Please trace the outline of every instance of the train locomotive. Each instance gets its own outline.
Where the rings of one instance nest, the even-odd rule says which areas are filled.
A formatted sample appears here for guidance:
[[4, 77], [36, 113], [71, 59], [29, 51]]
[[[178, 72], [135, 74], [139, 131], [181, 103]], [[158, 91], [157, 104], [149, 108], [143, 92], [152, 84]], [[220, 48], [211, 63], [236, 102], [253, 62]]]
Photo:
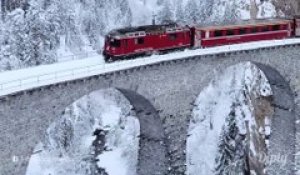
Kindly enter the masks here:
[[227, 25], [201, 26], [183, 26], [173, 23], [162, 25], [152, 25], [126, 28], [114, 30], [107, 34], [105, 38], [105, 43], [103, 53], [106, 62], [109, 62], [126, 58], [130, 58], [141, 55], [148, 55], [189, 48], [203, 48], [224, 45], [242, 43], [254, 41], [268, 40], [281, 39], [293, 37], [300, 37], [300, 16], [297, 16], [293, 19], [271, 19], [251, 20], [243, 21], [238, 23]]

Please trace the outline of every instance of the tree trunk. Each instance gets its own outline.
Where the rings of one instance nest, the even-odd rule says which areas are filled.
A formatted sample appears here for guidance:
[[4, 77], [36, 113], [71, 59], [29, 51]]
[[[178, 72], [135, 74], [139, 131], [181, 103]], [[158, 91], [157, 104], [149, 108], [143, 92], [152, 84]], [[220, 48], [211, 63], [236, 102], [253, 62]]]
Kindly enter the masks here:
[[255, 0], [251, 0], [250, 3], [250, 18], [251, 20], [255, 20], [257, 18], [258, 8], [258, 7]]
[[4, 15], [6, 10], [6, 0], [1, 0], [1, 11], [2, 19], [4, 19]]

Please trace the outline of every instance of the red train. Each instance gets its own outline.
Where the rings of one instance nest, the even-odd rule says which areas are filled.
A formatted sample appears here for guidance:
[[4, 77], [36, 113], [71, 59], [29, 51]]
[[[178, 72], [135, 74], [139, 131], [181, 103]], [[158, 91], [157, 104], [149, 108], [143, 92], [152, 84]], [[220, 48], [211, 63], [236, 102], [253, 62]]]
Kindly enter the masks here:
[[298, 16], [293, 19], [280, 19], [254, 20], [244, 21], [240, 23], [231, 25], [209, 26], [202, 27], [194, 26], [180, 26], [176, 24], [140, 26], [141, 27], [119, 29], [111, 31], [105, 38], [105, 44], [103, 53], [106, 61], [112, 61], [140, 55], [150, 55], [154, 53], [163, 52], [171, 50], [190, 48], [202, 48], [229, 44], [233, 44], [254, 41], [278, 39], [300, 36], [300, 16]]

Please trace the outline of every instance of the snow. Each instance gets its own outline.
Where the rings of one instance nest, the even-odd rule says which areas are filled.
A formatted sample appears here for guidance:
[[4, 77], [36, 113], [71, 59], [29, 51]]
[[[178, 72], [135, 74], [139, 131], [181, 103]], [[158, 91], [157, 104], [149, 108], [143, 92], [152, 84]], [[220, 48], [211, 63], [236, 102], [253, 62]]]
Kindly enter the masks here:
[[[202, 25], [210, 23], [220, 23], [233, 20], [250, 19], [250, 0], [225, 0], [203, 1], [196, 1], [194, 10], [189, 10], [186, 5], [194, 0], [172, 0], [156, 1], [150, 0], [100, 1], [86, 1], [70, 0], [68, 1], [54, 1], [46, 4], [53, 6], [51, 8], [40, 11], [40, 20], [37, 25], [55, 24], [57, 28], [53, 31], [43, 30], [40, 31], [46, 36], [47, 40], [40, 49], [39, 62], [35, 62], [36, 57], [30, 54], [32, 49], [31, 44], [26, 40], [28, 36], [23, 35], [24, 31], [23, 27], [33, 25], [30, 14], [23, 19], [23, 15], [17, 13], [24, 13], [24, 11], [17, 9], [10, 14], [14, 20], [9, 20], [3, 24], [3, 31], [10, 31], [9, 36], [1, 37], [0, 38], [3, 43], [0, 65], [1, 70], [9, 70], [44, 64], [69, 60], [80, 59], [89, 52], [101, 51], [103, 44], [105, 34], [116, 28], [151, 24], [152, 17], [157, 14], [157, 22], [161, 15], [162, 9], [164, 9], [165, 4], [169, 4], [169, 13], [163, 17], [189, 25], [195, 22], [189, 17], [189, 11], [195, 11], [198, 15], [197, 24]], [[284, 16], [283, 12], [276, 12], [275, 3], [271, 1], [264, 1], [256, 0], [258, 11], [257, 18], [267, 18], [279, 16]], [[37, 9], [44, 6], [43, 2], [31, 2]], [[55, 47], [52, 49], [47, 49], [50, 42]], [[57, 20], [61, 22], [59, 25], [53, 22]], [[30, 9], [28, 14], [32, 13], [34, 9]], [[27, 41], [24, 43], [19, 40]]]
[[271, 127], [270, 126], [266, 126], [265, 129], [265, 134], [266, 136], [270, 136], [271, 132]]
[[[66, 35], [65, 37], [64, 35], [60, 37], [60, 45], [56, 52], [57, 54], [57, 61], [59, 62], [63, 62], [73, 60], [83, 59], [89, 57], [95, 56], [97, 55], [97, 51], [92, 48], [86, 39], [87, 38], [82, 37], [82, 39], [85, 43], [81, 50], [77, 53], [76, 53], [73, 51], [68, 47], [67, 47], [65, 42], [66, 40]], [[103, 38], [99, 38], [99, 41], [103, 41], [104, 40]], [[103, 45], [103, 43], [98, 43], [101, 45]]]
[[105, 153], [97, 157], [101, 160], [106, 160], [104, 161], [100, 161], [98, 164], [99, 167], [104, 167], [108, 174], [113, 175], [131, 175], [129, 171], [128, 173], [126, 169], [126, 164], [124, 164], [124, 161], [122, 157], [122, 150], [120, 150], [116, 149], [116, 150], [108, 152]]
[[[95, 171], [97, 166], [105, 170], [110, 175], [135, 175], [138, 157], [140, 128], [138, 120], [133, 116], [130, 115], [131, 105], [120, 92], [114, 89], [96, 91], [83, 97], [67, 107], [62, 117], [58, 118], [55, 122], [51, 124], [44, 139], [37, 145], [34, 152], [31, 157], [27, 168], [26, 175], [88, 175]], [[105, 147], [97, 157], [99, 160], [97, 164], [93, 163], [96, 157], [92, 156], [96, 154], [93, 144], [96, 138], [93, 134], [96, 129], [101, 129], [105, 135]], [[101, 145], [101, 140], [98, 140], [99, 145]]]
[[[226, 19], [226, 11], [229, 8], [233, 7], [232, 10], [235, 10], [237, 20], [247, 20], [251, 19], [250, 13], [251, 9], [251, 1], [253, 0], [239, 0], [231, 1], [223, 0], [219, 0], [219, 2], [214, 4], [214, 7], [212, 15], [212, 16], [209, 17], [212, 19], [212, 22], [217, 21], [223, 22], [224, 18]], [[274, 7], [271, 2], [265, 2], [261, 4], [258, 0], [256, 4], [259, 9], [260, 9], [260, 13], [258, 15], [257, 13], [257, 18], [265, 18], [276, 17], [276, 10], [274, 15], [274, 9], [270, 7]]]
[[276, 9], [274, 5], [273, 6], [272, 2], [268, 1], [263, 1], [261, 5], [258, 6], [258, 11], [257, 18], [262, 18], [260, 19], [275, 17], [277, 16]]
[[300, 43], [300, 39], [287, 39], [283, 40], [278, 40], [266, 41], [252, 42], [240, 44], [221, 46], [210, 48], [191, 50], [188, 49], [181, 52], [175, 52], [164, 55], [154, 55], [147, 57], [141, 57], [137, 59], [125, 61], [120, 61], [108, 64], [105, 64], [102, 56], [98, 55], [90, 58], [79, 60], [60, 63], [49, 65], [45, 65], [37, 67], [5, 72], [0, 73], [0, 94], [1, 96], [29, 89], [62, 82], [103, 74], [121, 70], [129, 69], [134, 67], [158, 63], [164, 61], [169, 61], [173, 60], [184, 59], [188, 57], [230, 52], [242, 50], [251, 50], [255, 49], [286, 45], [298, 44]]
[[156, 14], [159, 8], [156, 2], [157, 1], [150, 0], [152, 1], [133, 0], [130, 0], [128, 1], [129, 3], [130, 9], [132, 9], [133, 25], [144, 25], [148, 24], [148, 25], [152, 23], [152, 15]]
[[57, 50], [57, 57], [59, 58], [58, 61], [59, 62], [66, 60], [66, 59], [68, 56], [72, 56], [74, 55], [68, 47], [67, 48], [65, 43], [66, 39], [66, 36], [61, 36], [60, 39], [60, 46]]
[[[244, 135], [249, 132], [246, 123], [249, 123], [249, 125], [251, 132], [256, 132], [260, 128], [253, 129], [257, 125], [253, 115], [254, 111], [252, 102], [249, 98], [249, 94], [258, 96], [272, 95], [271, 89], [265, 76], [258, 68], [249, 62], [248, 63], [235, 65], [229, 68], [211, 81], [210, 85], [201, 92], [195, 103], [196, 106], [193, 110], [189, 128], [188, 130], [187, 149], [187, 175], [213, 175], [214, 171], [216, 158], [218, 154], [218, 144], [222, 130], [225, 125], [225, 120], [231, 111], [233, 104], [237, 105], [235, 108], [236, 120], [239, 130], [239, 134]], [[250, 150], [254, 156], [256, 154], [256, 146], [253, 136], [251, 136], [250, 145]], [[265, 132], [271, 132], [268, 125]], [[264, 94], [261, 94], [262, 90], [260, 89], [264, 89]], [[248, 94], [245, 96], [242, 94]]]

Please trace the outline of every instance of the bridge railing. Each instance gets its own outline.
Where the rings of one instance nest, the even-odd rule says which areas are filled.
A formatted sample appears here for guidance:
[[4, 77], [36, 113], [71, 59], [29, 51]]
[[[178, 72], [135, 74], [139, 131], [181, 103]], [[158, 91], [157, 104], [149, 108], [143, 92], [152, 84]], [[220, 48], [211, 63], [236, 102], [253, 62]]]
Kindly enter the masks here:
[[60, 71], [54, 71], [47, 73], [14, 80], [10, 81], [0, 82], [0, 96], [2, 96], [26, 90], [43, 86], [54, 84], [61, 83], [73, 80], [87, 78], [96, 75], [118, 71], [132, 68], [166, 61], [177, 60], [182, 59], [193, 56], [209, 55], [221, 53], [232, 52], [244, 50], [252, 50], [261, 48], [265, 48], [277, 46], [288, 45], [300, 45], [300, 39], [290, 39], [288, 40], [280, 40], [265, 42], [256, 42], [256, 44], [251, 43], [241, 44], [235, 45], [223, 46], [212, 48], [193, 50], [188, 50], [181, 52], [177, 52], [165, 55], [153, 55], [149, 57], [145, 57], [133, 60], [123, 61], [107, 64], [100, 64], [80, 67], [80, 68], [71, 69], [67, 69]]
[[88, 52], [84, 52], [82, 53], [69, 55], [65, 55], [61, 57], [57, 57], [56, 60], [59, 60], [59, 62], [73, 61], [75, 60], [84, 59], [89, 57], [93, 57], [99, 55], [100, 52], [101, 54], [101, 52], [100, 50], [98, 54], [97, 52], [98, 51], [90, 51]]
[[[38, 75], [36, 76], [30, 76], [25, 78], [13, 80], [11, 81], [7, 81], [0, 84], [0, 96], [1, 96], [24, 90], [38, 87], [53, 84], [59, 83], [72, 80], [89, 77], [95, 75], [112, 72], [119, 70], [126, 69], [132, 67], [132, 62], [138, 62], [133, 60], [128, 60], [130, 61], [118, 62], [110, 64], [99, 64], [90, 66], [86, 66], [74, 69], [68, 69], [60, 71], [56, 71]], [[138, 63], [146, 63], [145, 58], [141, 59], [139, 59]]]

